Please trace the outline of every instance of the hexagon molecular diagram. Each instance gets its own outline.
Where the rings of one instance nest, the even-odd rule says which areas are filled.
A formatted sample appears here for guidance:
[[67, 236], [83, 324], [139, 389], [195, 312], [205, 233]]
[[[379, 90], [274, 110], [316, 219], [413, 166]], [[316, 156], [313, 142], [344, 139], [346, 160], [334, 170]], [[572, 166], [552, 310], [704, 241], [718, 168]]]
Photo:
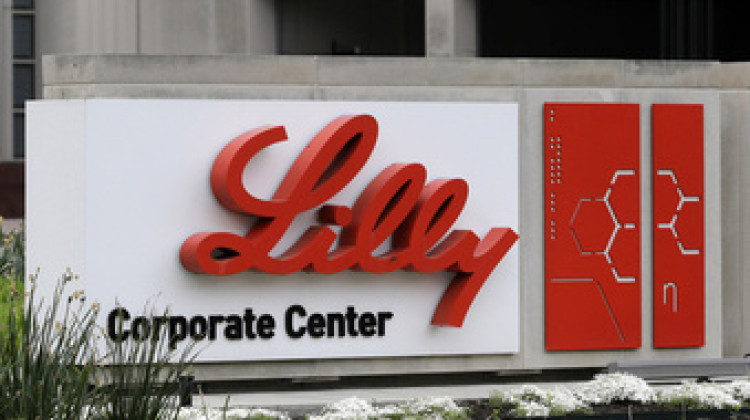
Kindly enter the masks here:
[[572, 350], [638, 348], [641, 344], [640, 239], [639, 106], [635, 104], [585, 104], [547, 103], [544, 108], [545, 186], [545, 343], [547, 350]]
[[680, 347], [699, 347], [705, 345], [705, 297], [704, 192], [703, 105], [654, 104], [652, 108], [654, 211], [653, 242], [654, 294], [654, 346], [659, 348]]

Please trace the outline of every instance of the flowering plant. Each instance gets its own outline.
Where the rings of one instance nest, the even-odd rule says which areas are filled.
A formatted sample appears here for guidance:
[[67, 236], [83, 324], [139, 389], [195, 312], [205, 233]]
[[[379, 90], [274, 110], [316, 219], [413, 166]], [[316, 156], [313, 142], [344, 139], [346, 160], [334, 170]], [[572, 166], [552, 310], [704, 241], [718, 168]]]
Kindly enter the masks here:
[[490, 405], [496, 408], [498, 412], [507, 411], [510, 415], [519, 417], [536, 416], [563, 415], [571, 413], [584, 413], [591, 409], [571, 391], [566, 388], [559, 387], [546, 391], [534, 385], [524, 385], [520, 389], [504, 392], [495, 392], [490, 399]]
[[588, 405], [605, 405], [615, 403], [624, 403], [647, 404], [654, 402], [656, 398], [654, 390], [642, 379], [630, 374], [624, 373], [612, 373], [610, 374], [599, 374], [595, 376], [593, 380], [580, 385], [573, 390], [574, 394], [584, 403]]
[[669, 387], [658, 391], [657, 396], [658, 401], [661, 405], [693, 408], [726, 409], [737, 409], [741, 407], [741, 403], [736, 400], [731, 393], [727, 391], [733, 388], [746, 386], [736, 382], [729, 386], [725, 386], [712, 384], [703, 384], [691, 382], [683, 382], [682, 385]]
[[180, 410], [176, 420], [289, 420], [290, 417], [287, 414], [276, 411], [260, 408], [253, 408], [249, 409], [239, 408], [234, 408], [226, 410], [222, 409], [198, 408], [184, 408]]
[[312, 420], [365, 420], [388, 419], [412, 419], [461, 420], [469, 419], [467, 410], [459, 407], [452, 399], [446, 397], [426, 398], [413, 400], [397, 406], [391, 405], [380, 407], [376, 407], [368, 401], [358, 398], [352, 397], [327, 406], [321, 415], [308, 417]]
[[490, 398], [490, 407], [495, 408], [495, 415], [505, 415], [519, 417], [539, 417], [592, 412], [594, 408], [615, 404], [626, 404], [636, 406], [651, 406], [657, 409], [661, 407], [668, 409], [678, 408], [685, 409], [739, 409], [750, 400], [750, 382], [745, 380], [724, 384], [685, 382], [676, 386], [667, 386], [656, 389], [650, 386], [642, 379], [628, 374], [615, 373], [597, 375], [593, 380], [576, 385], [545, 390], [533, 385], [525, 385], [512, 391], [496, 392]]

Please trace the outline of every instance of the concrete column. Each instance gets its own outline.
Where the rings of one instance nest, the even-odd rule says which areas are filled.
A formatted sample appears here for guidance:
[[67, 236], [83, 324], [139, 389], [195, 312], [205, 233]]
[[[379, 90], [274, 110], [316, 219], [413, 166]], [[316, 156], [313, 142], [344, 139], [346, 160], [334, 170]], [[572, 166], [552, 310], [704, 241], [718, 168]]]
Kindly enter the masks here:
[[153, 54], [274, 54], [276, 50], [276, 8], [273, 0], [139, 0], [139, 52]]
[[729, 91], [721, 94], [722, 174], [722, 265], [723, 273], [722, 284], [723, 306], [723, 357], [741, 357], [747, 349], [746, 342], [744, 296], [746, 289], [743, 279], [744, 270], [743, 257], [744, 245], [743, 218], [742, 206], [743, 202], [742, 187], [743, 162], [747, 153], [747, 146], [743, 147], [743, 139], [747, 134], [748, 125], [744, 117], [748, 108], [748, 94], [737, 91]]
[[103, 53], [114, 54], [274, 54], [276, 50], [276, 10], [274, 0], [42, 0], [38, 0], [39, 54]]
[[246, 42], [244, 52], [250, 54], [257, 54], [270, 55], [277, 54], [279, 49], [277, 35], [278, 31], [277, 24], [278, 20], [277, 15], [278, 12], [275, 0], [245, 0], [247, 3], [245, 10]]
[[37, 0], [37, 26], [39, 56], [46, 54], [93, 53], [121, 53], [130, 54], [137, 53], [137, 11], [139, 0]]
[[476, 0], [430, 0], [425, 2], [425, 54], [429, 57], [471, 57], [477, 55], [477, 23]]

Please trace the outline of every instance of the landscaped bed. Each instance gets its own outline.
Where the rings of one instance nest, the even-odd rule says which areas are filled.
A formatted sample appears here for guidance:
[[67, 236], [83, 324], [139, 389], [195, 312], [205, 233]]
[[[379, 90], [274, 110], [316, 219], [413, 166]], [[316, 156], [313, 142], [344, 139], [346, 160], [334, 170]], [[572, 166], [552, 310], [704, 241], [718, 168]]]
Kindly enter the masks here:
[[[69, 271], [63, 274], [59, 288], [44, 307], [35, 306], [34, 290], [24, 290], [23, 273], [23, 231], [0, 232], [0, 418], [79, 419], [168, 419], [191, 420], [247, 419], [264, 420], [293, 418], [287, 413], [260, 408], [232, 407], [228, 399], [225, 407], [208, 407], [180, 408], [177, 396], [177, 378], [187, 372], [195, 353], [189, 348], [177, 355], [166, 344], [168, 340], [144, 340], [130, 345], [109, 341], [96, 325], [97, 305], [87, 303], [82, 291], [63, 291], [75, 282], [76, 275]], [[573, 383], [546, 389], [526, 384], [510, 391], [496, 391], [484, 399], [455, 401], [448, 397], [425, 398], [397, 404], [381, 403], [364, 398], [347, 398], [311, 413], [293, 415], [310, 420], [443, 419], [573, 418], [590, 419], [750, 419], [750, 381], [745, 380], [722, 384], [686, 382], [679, 385], [652, 387], [640, 378], [625, 374], [603, 374], [586, 383]], [[97, 354], [95, 340], [106, 340], [106, 354]], [[24, 308], [24, 296], [30, 297]]]
[[[399, 404], [381, 404], [361, 398], [349, 398], [329, 405], [318, 411], [295, 417], [313, 420], [340, 420], [349, 419], [366, 420], [389, 419], [483, 419], [541, 418], [560, 419], [566, 418], [597, 419], [638, 419], [645, 420], [668, 419], [750, 419], [750, 382], [744, 380], [721, 384], [686, 382], [679, 385], [652, 387], [640, 378], [626, 374], [601, 374], [588, 382], [545, 389], [532, 385], [523, 385], [511, 391], [498, 391], [484, 399], [455, 401], [447, 397], [418, 399]], [[188, 408], [180, 411], [179, 418], [183, 420], [222, 419], [287, 419], [292, 417], [285, 413], [265, 410], [236, 408], [228, 410], [203, 408]]]

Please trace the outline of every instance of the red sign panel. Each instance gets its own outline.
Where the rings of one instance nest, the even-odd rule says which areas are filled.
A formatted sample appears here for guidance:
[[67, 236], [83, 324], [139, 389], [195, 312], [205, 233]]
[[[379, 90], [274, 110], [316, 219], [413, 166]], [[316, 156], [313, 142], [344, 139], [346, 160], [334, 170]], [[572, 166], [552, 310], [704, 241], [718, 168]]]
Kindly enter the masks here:
[[572, 350], [636, 348], [641, 346], [640, 201], [639, 145], [639, 108], [637, 104], [584, 104], [548, 103], [544, 105], [545, 225], [545, 292], [546, 350]]
[[704, 194], [703, 105], [693, 105], [655, 104], [652, 109], [654, 230], [653, 234], [654, 306], [654, 347], [703, 347], [705, 340], [705, 328], [704, 324], [705, 304]]

